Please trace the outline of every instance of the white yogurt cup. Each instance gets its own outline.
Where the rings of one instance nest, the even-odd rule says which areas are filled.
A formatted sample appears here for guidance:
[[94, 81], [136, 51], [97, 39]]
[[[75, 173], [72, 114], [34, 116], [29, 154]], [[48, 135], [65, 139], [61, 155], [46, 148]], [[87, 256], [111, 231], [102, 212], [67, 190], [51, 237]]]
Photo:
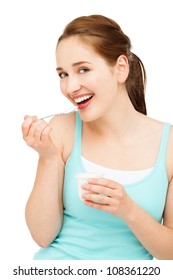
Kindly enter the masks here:
[[78, 191], [80, 199], [83, 200], [82, 195], [82, 194], [87, 193], [92, 193], [91, 191], [85, 190], [81, 188], [81, 186], [89, 182], [87, 181], [92, 178], [101, 178], [104, 176], [100, 173], [89, 173], [85, 172], [87, 173], [80, 173], [76, 174], [76, 178], [78, 183]]

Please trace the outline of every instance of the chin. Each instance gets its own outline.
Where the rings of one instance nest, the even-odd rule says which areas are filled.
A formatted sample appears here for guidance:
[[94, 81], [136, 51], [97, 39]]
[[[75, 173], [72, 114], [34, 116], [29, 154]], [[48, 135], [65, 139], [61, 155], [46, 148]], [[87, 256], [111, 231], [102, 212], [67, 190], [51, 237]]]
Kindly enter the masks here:
[[80, 117], [83, 122], [91, 122], [96, 121], [102, 117], [95, 111], [93, 112], [90, 110], [86, 111], [82, 110], [78, 110]]

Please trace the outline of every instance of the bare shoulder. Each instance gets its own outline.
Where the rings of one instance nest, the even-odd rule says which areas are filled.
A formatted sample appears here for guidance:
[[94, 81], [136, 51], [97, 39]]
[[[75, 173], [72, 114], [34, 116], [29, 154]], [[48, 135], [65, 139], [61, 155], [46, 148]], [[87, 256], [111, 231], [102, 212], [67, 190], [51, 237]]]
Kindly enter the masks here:
[[54, 117], [50, 120], [49, 125], [52, 129], [50, 135], [53, 142], [60, 150], [62, 154], [63, 160], [66, 164], [66, 162], [72, 150], [74, 142], [75, 132], [76, 115], [75, 113], [71, 113], [73, 114], [58, 116]]

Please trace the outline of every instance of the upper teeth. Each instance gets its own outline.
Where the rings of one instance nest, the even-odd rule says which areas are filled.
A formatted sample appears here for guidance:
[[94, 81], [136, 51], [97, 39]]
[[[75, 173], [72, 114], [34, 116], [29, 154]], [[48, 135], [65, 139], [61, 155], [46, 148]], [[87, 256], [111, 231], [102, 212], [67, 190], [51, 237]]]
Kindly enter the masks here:
[[86, 95], [78, 98], [74, 98], [74, 101], [77, 103], [79, 103], [90, 98], [91, 97], [93, 96], [91, 95]]

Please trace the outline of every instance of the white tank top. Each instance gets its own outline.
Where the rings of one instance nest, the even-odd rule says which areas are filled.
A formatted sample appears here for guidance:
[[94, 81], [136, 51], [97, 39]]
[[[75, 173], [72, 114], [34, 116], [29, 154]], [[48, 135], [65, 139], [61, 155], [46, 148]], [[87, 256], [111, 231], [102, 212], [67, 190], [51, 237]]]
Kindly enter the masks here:
[[105, 167], [102, 166], [94, 163], [86, 159], [82, 156], [82, 161], [85, 168], [89, 173], [101, 173], [103, 176], [104, 177], [108, 179], [113, 180], [123, 185], [124, 184], [129, 184], [134, 183], [142, 179], [146, 176], [151, 172], [153, 168], [146, 169], [142, 170], [132, 171], [128, 171], [116, 170]]

